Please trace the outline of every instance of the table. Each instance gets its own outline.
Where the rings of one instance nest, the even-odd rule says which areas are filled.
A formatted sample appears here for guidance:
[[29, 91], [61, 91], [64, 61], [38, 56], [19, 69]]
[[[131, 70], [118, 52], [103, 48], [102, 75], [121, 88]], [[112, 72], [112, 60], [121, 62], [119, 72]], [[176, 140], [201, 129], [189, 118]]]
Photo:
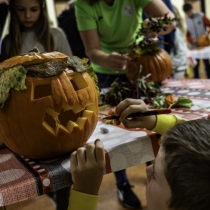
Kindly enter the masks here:
[[[4, 149], [0, 149], [0, 206], [4, 206], [25, 200], [67, 187], [71, 185], [70, 166], [69, 158], [70, 154], [57, 158], [37, 161], [15, 154], [5, 147]], [[142, 163], [153, 160], [157, 153], [159, 148], [158, 141], [158, 136], [156, 133], [142, 129], [126, 129], [122, 126], [117, 126], [105, 124], [99, 120], [96, 128], [93, 134], [88, 141], [89, 144], [99, 137], [103, 141], [105, 149], [106, 165], [105, 174], [123, 169]], [[180, 116], [189, 120], [198, 119], [205, 119], [210, 118], [210, 80], [190, 80], [168, 79], [163, 82], [162, 90], [166, 92], [171, 92], [178, 96], [186, 96], [192, 98], [194, 105], [191, 110], [181, 108], [177, 109], [172, 109], [172, 113]], [[108, 128], [110, 132], [107, 134], [103, 134], [99, 131], [101, 126]]]

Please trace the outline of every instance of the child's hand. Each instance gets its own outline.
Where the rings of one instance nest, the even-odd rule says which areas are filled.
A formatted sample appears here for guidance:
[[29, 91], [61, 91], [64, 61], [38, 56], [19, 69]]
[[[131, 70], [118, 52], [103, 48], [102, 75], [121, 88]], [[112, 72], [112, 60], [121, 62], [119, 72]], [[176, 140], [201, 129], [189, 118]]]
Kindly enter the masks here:
[[144, 101], [139, 99], [125, 99], [118, 104], [115, 110], [115, 114], [116, 116], [120, 116], [119, 118], [119, 122], [122, 122], [125, 127], [130, 128], [145, 128], [149, 130], [153, 129], [155, 127], [156, 123], [156, 116], [148, 116], [136, 118], [129, 120], [125, 117], [132, 113], [139, 112], [143, 112], [148, 111], [148, 108]]
[[73, 186], [74, 190], [88, 194], [97, 195], [102, 181], [105, 167], [105, 161], [104, 148], [102, 143], [100, 140], [96, 140], [94, 144], [88, 144], [86, 148], [82, 147], [78, 148], [77, 151], [73, 152], [70, 157], [71, 171], [73, 183]]

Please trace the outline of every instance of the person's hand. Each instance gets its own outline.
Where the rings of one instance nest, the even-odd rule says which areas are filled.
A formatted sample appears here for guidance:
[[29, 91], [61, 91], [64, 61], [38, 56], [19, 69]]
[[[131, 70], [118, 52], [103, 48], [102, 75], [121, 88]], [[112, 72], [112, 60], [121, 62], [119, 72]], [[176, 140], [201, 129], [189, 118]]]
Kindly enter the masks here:
[[105, 161], [104, 148], [102, 142], [98, 139], [97, 139], [94, 144], [88, 144], [86, 148], [82, 147], [78, 148], [77, 151], [76, 151], [72, 153], [70, 158], [71, 170], [73, 185], [74, 190], [84, 193], [88, 194], [97, 195], [102, 181], [105, 167]]
[[0, 4], [4, 4], [9, 5], [9, 0], [0, 0]]
[[130, 119], [126, 119], [127, 116], [133, 113], [138, 112], [143, 112], [148, 111], [148, 108], [144, 101], [140, 99], [125, 99], [118, 104], [115, 110], [115, 114], [116, 116], [120, 116], [119, 118], [119, 122], [122, 122], [125, 127], [128, 128], [145, 128], [149, 130], [153, 129], [155, 127], [156, 123], [156, 116], [152, 115], [153, 116], [147, 116], [136, 118]]
[[108, 55], [107, 60], [107, 67], [112, 70], [117, 72], [126, 70], [127, 62], [132, 59], [126, 55], [121, 54], [114, 52], [112, 52], [112, 53]]

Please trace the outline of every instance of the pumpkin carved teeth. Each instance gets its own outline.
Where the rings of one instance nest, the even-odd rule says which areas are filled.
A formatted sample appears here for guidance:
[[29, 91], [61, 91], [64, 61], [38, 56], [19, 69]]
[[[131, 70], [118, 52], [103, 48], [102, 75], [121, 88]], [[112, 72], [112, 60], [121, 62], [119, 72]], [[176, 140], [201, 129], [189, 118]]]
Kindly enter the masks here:
[[48, 108], [46, 112], [47, 113], [55, 120], [55, 128], [51, 127], [46, 121], [43, 122], [43, 126], [50, 132], [54, 135], [59, 135], [57, 134], [61, 132], [62, 129], [64, 131], [62, 132], [73, 133], [80, 132], [85, 129], [85, 127], [86, 123], [90, 123], [91, 122], [93, 117], [94, 117], [94, 112], [89, 110], [87, 110], [83, 111], [82, 116], [82, 117], [77, 118], [76, 122], [69, 120], [66, 126], [61, 124], [58, 117], [59, 117], [59, 113], [53, 112], [55, 111], [49, 108]]

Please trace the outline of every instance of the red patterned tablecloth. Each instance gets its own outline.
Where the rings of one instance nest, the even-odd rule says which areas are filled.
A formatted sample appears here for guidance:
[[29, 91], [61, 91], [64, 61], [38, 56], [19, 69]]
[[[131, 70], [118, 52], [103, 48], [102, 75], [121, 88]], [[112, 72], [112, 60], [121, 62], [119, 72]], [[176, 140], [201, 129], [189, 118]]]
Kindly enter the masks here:
[[[52, 159], [35, 161], [15, 154], [5, 147], [4, 149], [0, 149], [0, 206], [4, 206], [38, 196], [67, 187], [71, 185], [70, 167], [69, 158], [70, 154], [60, 157]], [[134, 129], [130, 130], [126, 129], [121, 126], [116, 126], [104, 124], [99, 121], [95, 130], [88, 142], [89, 143], [93, 142], [96, 138], [100, 138], [104, 144], [106, 152], [106, 173], [112, 172], [148, 161], [153, 160], [159, 148], [157, 134], [143, 129]], [[210, 112], [207, 106], [210, 108], [209, 96], [210, 82], [209, 80], [175, 80], [172, 79], [164, 81], [163, 90], [167, 92], [170, 91], [176, 95], [183, 95], [191, 98], [195, 104], [191, 110], [183, 109], [173, 109], [171, 112], [189, 120], [198, 119], [205, 119], [210, 118]], [[103, 135], [100, 131], [101, 126], [109, 128], [109, 133]], [[205, 106], [207, 109], [201, 109], [201, 106]]]

